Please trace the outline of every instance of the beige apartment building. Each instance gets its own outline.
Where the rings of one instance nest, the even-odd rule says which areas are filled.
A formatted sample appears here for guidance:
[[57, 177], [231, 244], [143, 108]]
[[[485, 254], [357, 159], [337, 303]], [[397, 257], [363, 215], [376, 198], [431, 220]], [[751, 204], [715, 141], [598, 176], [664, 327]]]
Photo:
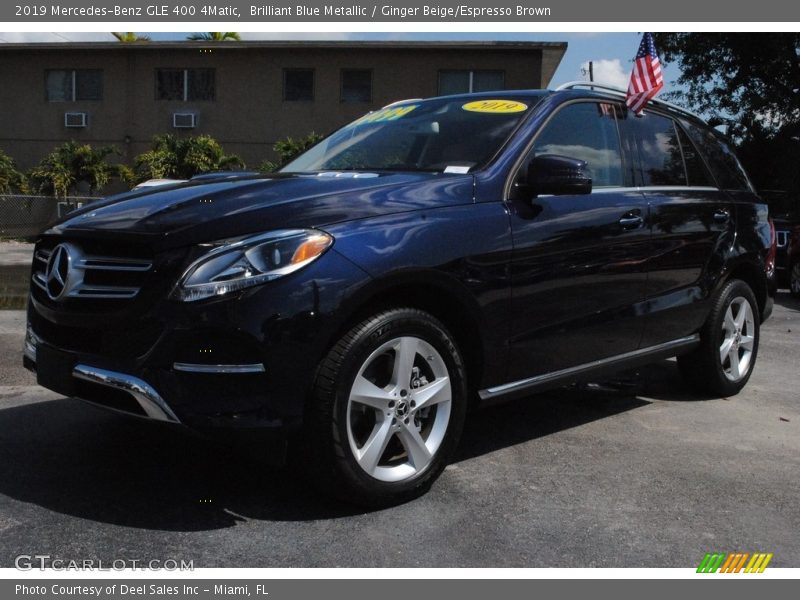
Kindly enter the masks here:
[[561, 42], [219, 42], [180, 42], [25, 44], [0, 44], [0, 148], [15, 159], [21, 168], [30, 168], [57, 145], [72, 138], [98, 145], [116, 145], [127, 161], [148, 148], [154, 134], [170, 132], [180, 135], [211, 134], [231, 153], [237, 153], [252, 167], [270, 156], [273, 142], [286, 136], [301, 136], [311, 131], [325, 134], [366, 112], [403, 98], [419, 98], [459, 92], [547, 87], [568, 46]]

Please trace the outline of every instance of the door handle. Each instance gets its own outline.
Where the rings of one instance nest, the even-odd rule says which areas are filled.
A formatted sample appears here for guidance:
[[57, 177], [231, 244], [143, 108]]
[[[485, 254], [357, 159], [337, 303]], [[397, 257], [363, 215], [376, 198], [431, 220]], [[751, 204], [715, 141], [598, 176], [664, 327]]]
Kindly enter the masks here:
[[718, 209], [714, 212], [713, 219], [716, 223], [726, 223], [730, 218], [730, 212], [725, 209]]
[[622, 228], [626, 230], [634, 229], [642, 226], [643, 222], [644, 222], [643, 217], [635, 212], [632, 211], [625, 214], [619, 219], [619, 223]]

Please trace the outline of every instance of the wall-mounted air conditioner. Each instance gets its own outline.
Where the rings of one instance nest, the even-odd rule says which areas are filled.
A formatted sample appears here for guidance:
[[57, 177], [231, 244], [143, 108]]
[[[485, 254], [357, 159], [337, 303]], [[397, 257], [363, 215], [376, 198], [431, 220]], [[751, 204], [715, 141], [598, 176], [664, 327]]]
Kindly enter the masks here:
[[88, 124], [88, 113], [84, 112], [64, 112], [64, 126], [68, 128], [85, 128]]
[[176, 128], [188, 128], [186, 129], [196, 128], [198, 124], [198, 114], [193, 112], [177, 112], [173, 114], [173, 127]]

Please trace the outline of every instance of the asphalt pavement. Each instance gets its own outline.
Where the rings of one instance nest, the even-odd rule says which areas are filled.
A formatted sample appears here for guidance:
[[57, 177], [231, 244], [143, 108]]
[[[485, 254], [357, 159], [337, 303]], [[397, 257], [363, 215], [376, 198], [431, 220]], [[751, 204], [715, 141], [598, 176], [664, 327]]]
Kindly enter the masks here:
[[44, 390], [20, 364], [25, 315], [20, 311], [0, 311], [0, 567], [12, 567], [17, 554], [46, 554], [66, 560], [193, 560], [195, 567], [351, 566], [356, 567], [693, 567], [710, 551], [774, 552], [771, 567], [800, 565], [800, 303], [780, 293], [773, 318], [764, 325], [758, 363], [748, 387], [735, 398], [700, 398], [686, 391], [671, 360], [626, 375], [628, 387], [619, 392], [602, 387], [565, 389], [476, 412], [470, 416], [459, 456], [425, 497], [392, 509], [369, 512], [319, 497], [293, 472], [270, 469], [255, 457], [166, 428], [113, 414]]

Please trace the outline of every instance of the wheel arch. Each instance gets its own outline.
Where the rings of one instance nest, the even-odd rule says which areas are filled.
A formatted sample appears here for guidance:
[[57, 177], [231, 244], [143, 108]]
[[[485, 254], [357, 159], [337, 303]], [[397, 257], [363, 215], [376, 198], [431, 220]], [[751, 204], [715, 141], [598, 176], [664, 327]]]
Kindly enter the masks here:
[[747, 260], [743, 258], [731, 264], [727, 270], [725, 275], [717, 286], [717, 290], [721, 288], [724, 284], [733, 279], [738, 279], [745, 282], [752, 290], [755, 295], [761, 320], [763, 320], [766, 308], [768, 295], [768, 285], [767, 278], [762, 266], [751, 260]]
[[419, 271], [415, 270], [397, 273], [373, 280], [346, 302], [342, 309], [342, 316], [339, 327], [334, 331], [329, 342], [330, 347], [355, 324], [375, 313], [385, 309], [404, 307], [415, 308], [429, 313], [443, 323], [456, 342], [464, 360], [468, 379], [467, 383], [471, 391], [477, 390], [483, 378], [484, 369], [486, 330], [485, 320], [476, 300], [463, 283], [454, 278], [439, 272]]

